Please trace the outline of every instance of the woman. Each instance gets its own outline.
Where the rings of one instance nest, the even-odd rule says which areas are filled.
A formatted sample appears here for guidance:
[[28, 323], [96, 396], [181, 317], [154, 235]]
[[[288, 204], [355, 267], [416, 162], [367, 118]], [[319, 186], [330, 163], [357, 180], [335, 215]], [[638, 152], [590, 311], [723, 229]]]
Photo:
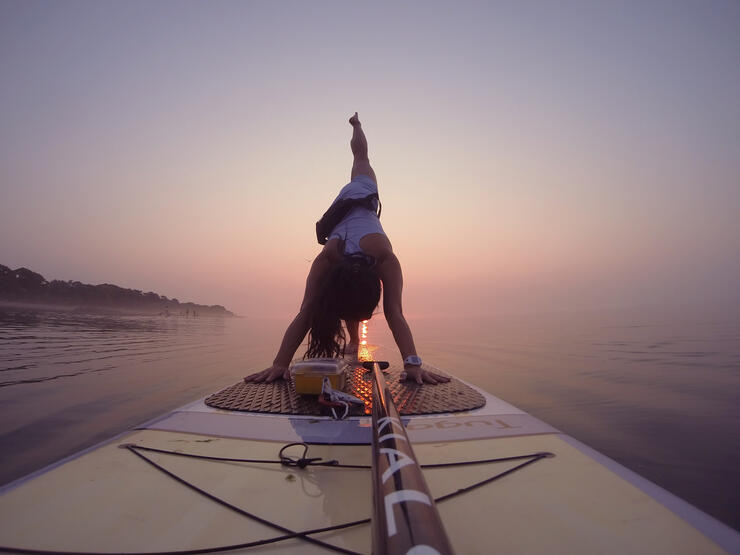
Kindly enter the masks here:
[[[272, 366], [260, 372], [245, 377], [245, 382], [271, 382], [277, 379], [290, 379], [289, 366], [294, 355], [307, 333], [309, 337], [308, 357], [330, 357], [357, 352], [359, 341], [359, 322], [370, 318], [379, 301], [382, 282], [384, 314], [404, 361], [404, 371], [400, 378], [412, 380], [419, 384], [447, 382], [450, 378], [422, 369], [422, 361], [417, 355], [411, 332], [402, 312], [402, 274], [400, 264], [375, 212], [368, 207], [357, 205], [352, 208], [332, 230], [322, 250], [314, 260], [307, 278], [304, 297], [299, 312], [287, 329]], [[356, 112], [349, 121], [353, 129], [350, 145], [354, 158], [351, 174], [351, 182], [342, 189], [336, 200], [365, 198], [377, 193], [377, 180], [369, 161], [367, 142]], [[341, 321], [345, 322], [350, 340], [348, 345]]]

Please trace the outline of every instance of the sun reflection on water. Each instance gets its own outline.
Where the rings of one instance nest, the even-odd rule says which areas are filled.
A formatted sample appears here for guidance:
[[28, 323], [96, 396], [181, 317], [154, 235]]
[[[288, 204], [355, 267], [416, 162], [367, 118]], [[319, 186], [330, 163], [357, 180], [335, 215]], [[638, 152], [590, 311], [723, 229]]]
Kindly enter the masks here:
[[367, 339], [368, 335], [368, 320], [363, 320], [361, 323], [361, 334], [360, 332], [361, 339], [360, 344], [358, 350], [358, 360], [362, 362], [363, 361], [368, 361], [373, 360], [372, 350], [368, 343]]
[[[355, 394], [364, 401], [364, 413], [370, 416], [372, 405], [372, 380], [361, 379], [355, 381], [356, 385], [356, 389]], [[368, 344], [367, 338], [368, 336], [368, 320], [361, 321], [361, 341], [358, 350], [358, 360], [361, 362], [374, 360], [372, 352], [376, 349]], [[355, 371], [363, 371], [360, 368]]]

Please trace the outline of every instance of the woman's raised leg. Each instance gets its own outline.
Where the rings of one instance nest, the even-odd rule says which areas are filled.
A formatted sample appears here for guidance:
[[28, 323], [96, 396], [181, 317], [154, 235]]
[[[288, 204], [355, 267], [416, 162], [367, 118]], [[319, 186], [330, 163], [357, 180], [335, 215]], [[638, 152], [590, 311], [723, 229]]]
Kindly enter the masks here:
[[357, 176], [362, 174], [367, 175], [377, 184], [377, 179], [373, 169], [370, 164], [368, 156], [368, 147], [366, 138], [356, 111], [349, 121], [353, 128], [353, 133], [350, 144], [354, 159], [351, 174], [351, 180]]

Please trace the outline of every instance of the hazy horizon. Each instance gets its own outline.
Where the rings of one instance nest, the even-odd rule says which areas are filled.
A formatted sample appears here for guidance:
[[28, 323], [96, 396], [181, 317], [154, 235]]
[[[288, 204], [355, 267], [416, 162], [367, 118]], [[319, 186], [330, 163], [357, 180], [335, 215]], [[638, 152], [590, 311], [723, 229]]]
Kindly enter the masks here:
[[0, 263], [13, 268], [24, 266], [51, 279], [114, 284], [207, 305], [220, 304], [241, 315], [289, 315], [298, 308], [311, 259], [319, 252], [313, 225], [350, 176], [349, 115], [358, 110], [366, 133], [383, 203], [382, 223], [404, 268], [404, 310], [411, 315], [477, 315], [670, 305], [733, 305], [740, 301], [740, 30], [740, 3], [715, 1], [600, 4], [582, 2], [513, 4], [421, 2], [364, 5], [335, 2], [128, 2], [124, 3], [0, 1]]

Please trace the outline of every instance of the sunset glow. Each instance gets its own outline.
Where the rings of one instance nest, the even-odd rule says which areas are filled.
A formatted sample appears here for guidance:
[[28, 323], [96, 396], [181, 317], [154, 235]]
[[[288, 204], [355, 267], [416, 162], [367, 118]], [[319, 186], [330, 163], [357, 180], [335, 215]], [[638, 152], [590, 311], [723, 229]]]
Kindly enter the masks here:
[[728, 1], [700, 10], [675, 2], [621, 4], [467, 3], [338, 4], [325, 2], [157, 3], [25, 2], [0, 5], [3, 139], [0, 148], [0, 264], [30, 268], [50, 279], [115, 284], [205, 304], [222, 304], [239, 314], [291, 318], [300, 304], [306, 275], [317, 252], [314, 224], [350, 176], [349, 114], [360, 112], [383, 205], [381, 220], [404, 270], [404, 311], [408, 316], [494, 314], [641, 304], [737, 299], [740, 276], [738, 157], [740, 74], [737, 70], [739, 4]]

